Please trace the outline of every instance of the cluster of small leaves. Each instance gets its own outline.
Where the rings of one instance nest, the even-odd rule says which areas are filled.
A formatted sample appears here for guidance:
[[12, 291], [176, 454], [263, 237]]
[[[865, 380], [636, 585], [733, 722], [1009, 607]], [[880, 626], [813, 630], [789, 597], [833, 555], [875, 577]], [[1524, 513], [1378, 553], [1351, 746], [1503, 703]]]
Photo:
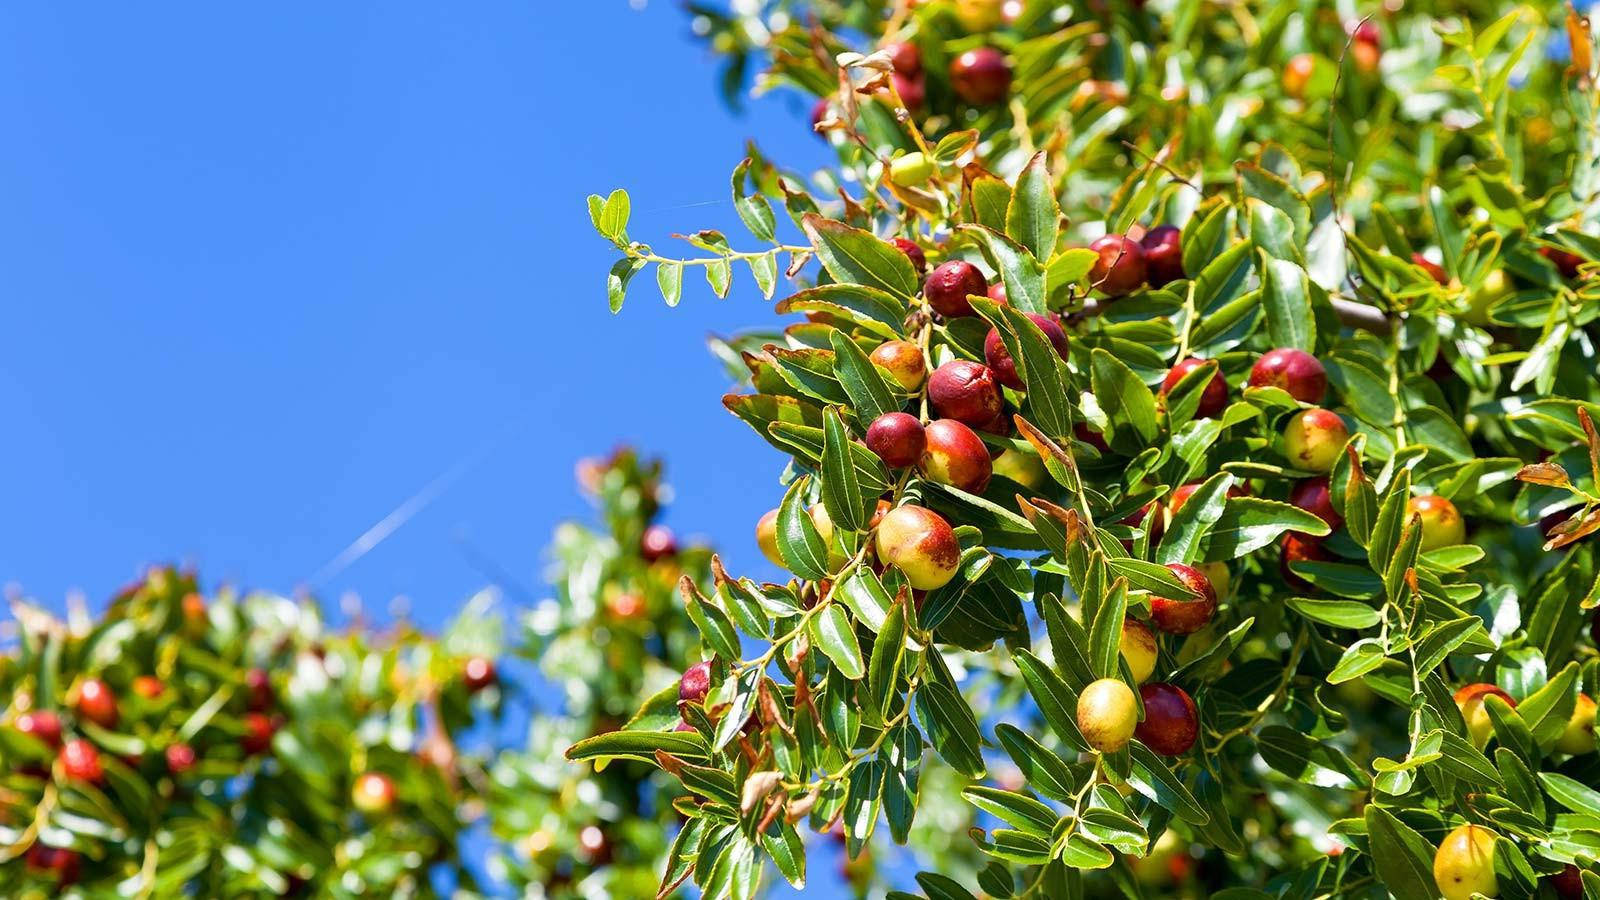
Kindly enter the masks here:
[[663, 505], [660, 463], [644, 461], [625, 448], [607, 458], [583, 461], [579, 468], [580, 485], [599, 505], [605, 527], [598, 531], [570, 522], [557, 529], [549, 574], [555, 596], [525, 611], [517, 654], [536, 663], [547, 691], [535, 698], [524, 748], [502, 753], [494, 765], [486, 801], [493, 833], [511, 851], [495, 861], [495, 875], [522, 894], [537, 889], [544, 897], [645, 896], [653, 893], [676, 820], [668, 780], [644, 766], [622, 762], [589, 773], [563, 763], [564, 747], [590, 735], [614, 730], [656, 729], [674, 720], [678, 674], [696, 658], [699, 637], [679, 596], [679, 581], [709, 584], [712, 556], [702, 547], [691, 547], [650, 559], [640, 545]]
[[[752, 155], [733, 178], [740, 217], [802, 287], [775, 309], [807, 316], [779, 334], [722, 342], [748, 388], [724, 404], [786, 457], [775, 550], [796, 580], [777, 586], [715, 573], [713, 590], [684, 590], [715, 674], [709, 699], [662, 711], [660, 727], [595, 735], [567, 751], [574, 760], [636, 760], [676, 776], [687, 795], [661, 893], [691, 878], [706, 897], [754, 895], [767, 861], [792, 883], [804, 878], [802, 826], [843, 830], [852, 854], [881, 829], [904, 843], [923, 807], [932, 771], [955, 772], [979, 819], [970, 839], [992, 861], [970, 881], [953, 866], [917, 877], [928, 898], [1212, 892], [1234, 897], [1435, 896], [1434, 845], [1463, 823], [1491, 830], [1499, 895], [1531, 898], [1568, 865], [1590, 896], [1600, 896], [1600, 763], [1592, 739], [1600, 660], [1584, 626], [1600, 595], [1592, 533], [1600, 529], [1597, 352], [1594, 63], [1588, 22], [1458, 5], [1383, 18], [1383, 63], [1365, 74], [1343, 57], [1354, 21], [1313, 5], [1247, 4], [1215, 16], [1183, 1], [1061, 19], [1029, 1], [1013, 24], [986, 35], [957, 35], [958, 4], [762, 4], [771, 84], [833, 96], [840, 167], [804, 183]], [[993, 328], [1023, 382], [980, 436], [995, 455], [1019, 460], [974, 493], [883, 462], [860, 441], [884, 412], [930, 413], [926, 387], [907, 391], [867, 355], [888, 339], [915, 344], [931, 369], [953, 360], [982, 360]], [[1097, 751], [1077, 722], [1079, 693], [1098, 678], [1137, 683], [1118, 651], [1125, 619], [1150, 617], [1155, 599], [1193, 597], [1168, 566], [1207, 564], [1223, 604], [1203, 630], [1163, 636], [1154, 679], [1182, 688], [1198, 706], [1198, 742], [1168, 759], [1137, 738], [1116, 752]], [[871, 10], [872, 40], [916, 41], [926, 66], [965, 43], [1005, 44], [1016, 69], [1013, 101], [1000, 109], [907, 115], [880, 101], [884, 57], [855, 55], [838, 16]], [[1284, 432], [1311, 404], [1279, 388], [1244, 386], [1261, 354], [1286, 347], [1316, 355], [1348, 441], [1326, 467], [1303, 468]], [[953, 524], [962, 551], [955, 578], [925, 594], [875, 552], [878, 512], [903, 505], [929, 507]], [[1082, 240], [1166, 223], [1181, 227], [1182, 278], [1119, 296], [1101, 290]], [[931, 264], [964, 259], [1004, 288], [1008, 305], [970, 296], [976, 317], [934, 316], [913, 262], [889, 237], [913, 241]], [[590, 199], [597, 227], [624, 252], [625, 271], [664, 261], [625, 237], [627, 194]], [[1482, 701], [1490, 727], [1480, 737], [1452, 695], [1465, 684], [1493, 684], [1515, 703]], [[1416, 509], [1421, 496], [1449, 500], [1470, 529], [1441, 539]], [[891, 179], [894, 157], [924, 152], [933, 171], [915, 187]], [[1326, 475], [1330, 517], [1292, 503], [1296, 485]], [[1062, 356], [1025, 312], [1060, 321], [1070, 339]], [[1573, 67], [1527, 54], [1552, 37], [1571, 47]], [[772, 203], [783, 203], [804, 243], [781, 243]], [[1298, 54], [1310, 52], [1309, 82], [1279, 80]], [[1226, 405], [1200, 413], [1213, 376], [1227, 384]], [[1181, 379], [1166, 375], [1188, 357], [1206, 361]], [[747, 259], [700, 235], [719, 260]], [[1103, 129], [1082, 121], [1098, 102]], [[613, 270], [613, 309], [626, 282]]]
[[[225, 588], [206, 598], [192, 574], [160, 566], [116, 596], [98, 621], [75, 609], [64, 622], [23, 601], [15, 602], [16, 644], [0, 660], [0, 760], [0, 880], [7, 896], [228, 896], [433, 896], [438, 871], [467, 889], [473, 882], [457, 855], [457, 837], [467, 826], [462, 807], [483, 777], [479, 764], [455, 749], [455, 736], [472, 721], [492, 713], [496, 691], [471, 692], [462, 680], [465, 659], [493, 657], [498, 643], [479, 623], [483, 609], [469, 608], [461, 625], [435, 640], [402, 625], [381, 634], [326, 628], [313, 604], [264, 595], [238, 596]], [[376, 775], [392, 794], [374, 791], [368, 805], [352, 795], [358, 782]]]

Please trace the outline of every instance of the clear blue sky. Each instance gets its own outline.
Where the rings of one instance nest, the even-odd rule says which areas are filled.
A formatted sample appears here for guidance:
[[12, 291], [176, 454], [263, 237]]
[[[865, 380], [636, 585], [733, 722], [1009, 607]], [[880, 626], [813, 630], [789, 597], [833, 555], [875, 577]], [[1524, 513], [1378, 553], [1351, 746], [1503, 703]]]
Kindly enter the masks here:
[[318, 589], [327, 600], [354, 589], [374, 608], [403, 593], [422, 621], [439, 622], [485, 581], [457, 547], [462, 538], [529, 586], [540, 584], [541, 549], [557, 521], [589, 512], [571, 481], [573, 462], [627, 440], [665, 455], [678, 498], [667, 520], [682, 533], [715, 539], [736, 571], [757, 571], [752, 522], [778, 499], [777, 456], [719, 405], [727, 381], [704, 347], [705, 334], [772, 323], [772, 310], [745, 280], [722, 302], [696, 284], [678, 310], [666, 310], [646, 282], [620, 317], [608, 314], [602, 283], [613, 253], [589, 228], [583, 197], [624, 185], [633, 192], [636, 236], [660, 243], [671, 230], [735, 226], [727, 180], [748, 135], [788, 163], [819, 163], [825, 150], [807, 131], [800, 101], [765, 100], [738, 118], [716, 100], [712, 61], [671, 1], [486, 2], [466, 3], [20, 5], [9, 10], [0, 43], [0, 283], [0, 403], [6, 434], [0, 464], [0, 578], [55, 606], [74, 587], [100, 603], [146, 561], [194, 561], [206, 578], [288, 591], [303, 583], [373, 524], [450, 469], [472, 460], [435, 502], [369, 554]]

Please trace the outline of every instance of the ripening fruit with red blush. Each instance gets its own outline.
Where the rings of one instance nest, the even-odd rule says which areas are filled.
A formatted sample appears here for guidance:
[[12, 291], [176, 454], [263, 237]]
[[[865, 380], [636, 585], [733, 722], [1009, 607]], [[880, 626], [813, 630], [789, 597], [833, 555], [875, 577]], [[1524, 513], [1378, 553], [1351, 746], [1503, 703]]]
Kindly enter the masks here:
[[20, 734], [28, 735], [41, 741], [53, 749], [60, 745], [62, 736], [62, 725], [59, 716], [53, 711], [43, 710], [23, 713], [17, 716], [13, 723], [13, 728]]
[[975, 314], [968, 299], [970, 295], [987, 296], [988, 282], [981, 270], [964, 260], [950, 260], [939, 265], [929, 274], [923, 285], [924, 296], [929, 306], [936, 312], [948, 318], [970, 316]]
[[164, 752], [164, 757], [170, 774], [175, 775], [185, 774], [193, 768], [197, 760], [197, 755], [191, 745], [180, 742], [169, 745]]
[[927, 376], [926, 363], [921, 349], [915, 344], [907, 341], [893, 340], [881, 344], [869, 354], [870, 361], [884, 370], [904, 392], [916, 392], [921, 388]]
[[397, 792], [394, 782], [388, 776], [378, 773], [367, 772], [359, 776], [352, 787], [352, 804], [359, 811], [367, 816], [380, 815], [390, 812], [395, 804]]
[[497, 682], [497, 674], [493, 661], [485, 657], [475, 656], [467, 659], [463, 667], [463, 681], [469, 693], [475, 693]]
[[1314, 585], [1294, 573], [1291, 568], [1291, 563], [1304, 561], [1323, 562], [1330, 561], [1331, 557], [1323, 547], [1319, 539], [1302, 536], [1293, 532], [1289, 532], [1284, 535], [1280, 550], [1279, 571], [1285, 582], [1295, 589], [1303, 591], [1312, 589]]
[[679, 690], [679, 702], [701, 703], [709, 693], [711, 680], [711, 664], [708, 660], [695, 664], [686, 669], [680, 677]]
[[1109, 297], [1120, 297], [1133, 291], [1146, 282], [1146, 266], [1144, 250], [1139, 243], [1121, 234], [1107, 234], [1093, 241], [1088, 247], [1098, 255], [1089, 272], [1090, 284]]
[[1285, 455], [1293, 467], [1309, 472], [1324, 473], [1331, 471], [1350, 437], [1348, 428], [1339, 415], [1324, 408], [1314, 407], [1297, 412], [1288, 422], [1283, 433]]
[[[1203, 389], [1200, 401], [1195, 413], [1196, 418], [1213, 418], [1225, 408], [1228, 400], [1227, 385], [1219, 369]], [[1179, 362], [1171, 368], [1162, 383], [1161, 394], [1164, 396], [1171, 390], [1190, 372], [1204, 364], [1206, 360], [1195, 357], [1189, 357]]]
[[1302, 53], [1290, 59], [1282, 75], [1282, 82], [1285, 93], [1294, 99], [1303, 99], [1316, 69], [1315, 57], [1308, 53]]
[[963, 102], [975, 106], [986, 106], [998, 103], [1006, 98], [1009, 93], [1012, 81], [1012, 70], [1001, 51], [992, 47], [979, 47], [961, 53], [950, 63], [949, 73], [952, 89]]
[[1436, 495], [1425, 495], [1410, 498], [1407, 503], [1407, 517], [1419, 516], [1422, 532], [1420, 551], [1426, 552], [1443, 547], [1462, 544], [1467, 536], [1465, 522], [1454, 504], [1446, 498]]
[[1248, 382], [1251, 387], [1279, 387], [1291, 395], [1295, 400], [1313, 405], [1321, 403], [1326, 393], [1327, 377], [1325, 368], [1315, 356], [1297, 348], [1278, 348], [1269, 351], [1257, 360], [1251, 371]]
[[955, 577], [961, 554], [960, 544], [948, 522], [936, 513], [920, 506], [906, 505], [894, 508], [884, 515], [876, 530], [875, 545], [880, 561], [901, 569], [912, 589], [924, 591], [941, 588]]
[[1140, 245], [1143, 250], [1147, 280], [1152, 287], [1161, 287], [1185, 277], [1183, 266], [1180, 229], [1170, 225], [1160, 225], [1147, 232], [1140, 240]]
[[83, 681], [78, 687], [75, 704], [75, 711], [79, 717], [108, 729], [115, 728], [118, 720], [118, 713], [116, 699], [108, 685], [102, 680], [91, 678]]
[[157, 677], [149, 675], [142, 675], [136, 677], [132, 682], [132, 688], [135, 693], [146, 699], [153, 700], [159, 698], [165, 691], [165, 684]]
[[[1003, 385], [1019, 390], [1025, 389], [1025, 385], [1018, 373], [1015, 361], [1010, 354], [998, 329], [991, 327], [984, 344], [985, 359], [996, 378]], [[1062, 359], [1066, 359], [1068, 351], [1068, 338], [1058, 322], [1053, 318], [1040, 314], [1028, 313], [1027, 317], [1041, 330]]]
[[[1202, 486], [1204, 482], [1192, 482], [1174, 488], [1168, 500], [1166, 511], [1166, 517], [1168, 521], [1176, 514], [1193, 494]], [[1226, 490], [1226, 497], [1231, 498], [1249, 496], [1249, 489], [1243, 484], [1233, 484]]]
[[1338, 529], [1342, 524], [1342, 518], [1336, 511], [1332, 502], [1327, 476], [1318, 476], [1301, 480], [1292, 488], [1288, 498], [1290, 504], [1315, 515], [1329, 525], [1330, 529]]
[[1003, 410], [1003, 401], [993, 372], [985, 365], [966, 360], [953, 360], [938, 367], [929, 378], [927, 390], [929, 402], [937, 415], [942, 418], [954, 419], [972, 427], [980, 427], [992, 423]]
[[900, 237], [892, 237], [889, 243], [904, 254], [912, 264], [914, 269], [919, 277], [924, 275], [926, 271], [926, 257], [922, 248], [913, 241]]
[[1463, 686], [1454, 693], [1453, 699], [1466, 725], [1471, 742], [1479, 751], [1484, 748], [1493, 732], [1492, 720], [1485, 706], [1486, 699], [1490, 696], [1497, 696], [1513, 708], [1517, 705], [1512, 696], [1496, 685], [1487, 683], [1476, 683]]
[[895, 468], [907, 467], [916, 463], [922, 458], [926, 443], [923, 424], [915, 417], [902, 412], [891, 412], [879, 416], [869, 425], [864, 438], [866, 446], [889, 466]]
[[1441, 286], [1448, 285], [1450, 277], [1440, 265], [1430, 260], [1419, 252], [1413, 252], [1411, 258], [1413, 263], [1428, 273], [1430, 277]]
[[65, 743], [59, 752], [58, 757], [63, 773], [67, 779], [95, 784], [102, 783], [104, 776], [98, 751], [92, 743], [83, 739], [74, 739]]
[[1588, 694], [1580, 693], [1565, 728], [1557, 740], [1555, 749], [1560, 752], [1575, 755], [1582, 755], [1596, 751], [1596, 718], [1597, 704]]
[[1141, 686], [1139, 690], [1146, 717], [1135, 728], [1135, 737], [1156, 753], [1167, 756], [1179, 756], [1189, 751], [1197, 740], [1199, 724], [1196, 705], [1190, 696], [1180, 687], [1167, 683], [1149, 683]]
[[1189, 634], [1199, 630], [1209, 623], [1216, 611], [1218, 603], [1214, 587], [1204, 573], [1191, 566], [1172, 562], [1166, 566], [1183, 585], [1199, 595], [1191, 599], [1176, 599], [1151, 596], [1151, 618], [1158, 629], [1171, 634]]
[[648, 564], [676, 556], [678, 552], [678, 545], [672, 530], [663, 525], [653, 524], [646, 528], [640, 539], [640, 554]]
[[1005, 306], [1009, 305], [1008, 295], [1004, 283], [998, 282], [989, 287], [987, 294], [990, 300], [1001, 306]]
[[939, 419], [928, 424], [923, 431], [925, 448], [920, 460], [920, 467], [925, 476], [935, 482], [951, 485], [969, 493], [980, 493], [987, 487], [993, 471], [993, 464], [987, 447], [972, 429], [960, 422], [952, 419]]
[[261, 713], [248, 713], [243, 717], [244, 733], [240, 738], [240, 745], [246, 755], [253, 756], [267, 752], [270, 748], [278, 726], [276, 721]]
[[1103, 678], [1088, 684], [1080, 694], [1076, 709], [1076, 724], [1088, 744], [1095, 749], [1105, 753], [1113, 753], [1123, 748], [1132, 736], [1138, 723], [1137, 704], [1131, 689], [1121, 679]]

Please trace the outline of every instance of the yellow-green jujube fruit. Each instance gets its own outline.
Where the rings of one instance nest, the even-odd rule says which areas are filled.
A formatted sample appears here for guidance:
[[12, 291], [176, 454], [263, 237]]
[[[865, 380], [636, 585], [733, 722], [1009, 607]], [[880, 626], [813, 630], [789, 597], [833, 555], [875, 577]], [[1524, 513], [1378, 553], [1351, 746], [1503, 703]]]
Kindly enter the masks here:
[[1123, 748], [1132, 736], [1137, 725], [1137, 702], [1131, 688], [1120, 679], [1104, 678], [1091, 683], [1080, 693], [1076, 713], [1078, 728], [1092, 748], [1105, 753], [1113, 753]]
[[1576, 755], [1591, 753], [1596, 750], [1595, 724], [1596, 720], [1596, 702], [1586, 694], [1579, 694], [1574, 709], [1562, 734], [1555, 745], [1559, 752]]
[[1483, 827], [1469, 824], [1458, 827], [1447, 835], [1437, 850], [1433, 866], [1433, 872], [1437, 887], [1445, 900], [1467, 900], [1476, 892], [1490, 898], [1498, 896], [1498, 883], [1493, 864], [1495, 833]]

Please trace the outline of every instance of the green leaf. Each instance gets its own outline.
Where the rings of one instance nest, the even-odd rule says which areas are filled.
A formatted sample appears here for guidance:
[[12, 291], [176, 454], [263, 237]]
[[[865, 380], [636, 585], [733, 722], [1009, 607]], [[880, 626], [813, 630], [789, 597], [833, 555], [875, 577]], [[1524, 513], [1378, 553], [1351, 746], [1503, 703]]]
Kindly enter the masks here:
[[746, 194], [743, 189], [752, 164], [752, 159], [746, 158], [735, 169], [732, 176], [732, 196], [736, 212], [747, 229], [760, 241], [771, 242], [776, 238], [776, 220], [770, 204], [765, 197], [758, 193]]
[[907, 301], [915, 295], [919, 287], [915, 271], [909, 259], [897, 249], [868, 232], [816, 214], [808, 214], [802, 218], [802, 227], [825, 268], [835, 281], [844, 284], [857, 284], [879, 289]]
[[980, 735], [976, 719], [971, 709], [955, 688], [941, 680], [933, 680], [924, 683], [916, 692], [916, 706], [923, 729], [937, 752], [954, 770], [975, 778], [980, 777], [986, 772], [980, 750]]
[[999, 274], [1006, 289], [1008, 302], [1013, 307], [1023, 312], [1043, 313], [1047, 311], [1043, 266], [1025, 248], [999, 232], [977, 225], [962, 225], [957, 228], [958, 234], [975, 238], [994, 268]]
[[628, 284], [637, 273], [647, 262], [642, 258], [624, 257], [615, 262], [608, 273], [607, 282], [607, 295], [611, 312], [618, 313], [624, 304]]
[[886, 338], [898, 337], [909, 308], [906, 302], [883, 290], [854, 284], [828, 284], [805, 290], [786, 298], [775, 305], [775, 311], [780, 314], [823, 312], [842, 317], [865, 327]]
[[865, 666], [858, 641], [848, 615], [839, 605], [829, 605], [826, 609], [811, 618], [808, 629], [813, 642], [823, 651], [845, 677], [855, 681], [865, 675]]
[[674, 307], [678, 304], [681, 297], [683, 266], [678, 261], [665, 261], [658, 264], [657, 269], [657, 283], [663, 298], [669, 307]]
[[625, 190], [615, 189], [603, 202], [596, 213], [597, 196], [591, 196], [590, 201], [591, 216], [594, 226], [601, 235], [614, 243], [624, 243], [626, 238], [625, 230], [629, 220], [631, 207], [630, 198]]
[[872, 700], [881, 715], [886, 714], [891, 700], [897, 696], [896, 689], [905, 653], [905, 641], [907, 629], [905, 601], [893, 606], [875, 640], [869, 670], [869, 687]]
[[1295, 531], [1314, 536], [1329, 534], [1329, 525], [1314, 514], [1285, 503], [1253, 497], [1234, 497], [1227, 500], [1224, 510], [1205, 537], [1203, 559], [1207, 561], [1226, 561], [1238, 558], [1273, 543], [1286, 531]]
[[1060, 212], [1046, 163], [1047, 153], [1037, 152], [1018, 176], [1006, 217], [1006, 232], [1008, 236], [1030, 252], [1037, 261], [1048, 260], [1054, 249]]
[[921, 872], [915, 876], [917, 883], [927, 895], [930, 900], [976, 900], [973, 895], [957, 882], [943, 875], [930, 872]]
[[1024, 832], [1046, 838], [1050, 837], [1059, 817], [1044, 803], [1022, 794], [981, 785], [972, 785], [962, 789], [962, 796], [979, 809]]
[[1156, 560], [1164, 564], [1193, 562], [1198, 555], [1202, 543], [1210, 530], [1221, 517], [1226, 507], [1228, 490], [1233, 486], [1233, 475], [1223, 472], [1214, 475], [1197, 488], [1172, 517], [1158, 550]]
[[1260, 263], [1262, 275], [1262, 300], [1266, 315], [1268, 336], [1273, 346], [1298, 348], [1310, 352], [1315, 349], [1316, 338], [1315, 323], [1311, 299], [1311, 286], [1306, 272], [1299, 264], [1282, 259], [1269, 258], [1264, 253]]
[[1417, 833], [1382, 807], [1372, 804], [1366, 807], [1364, 816], [1368, 831], [1370, 851], [1382, 885], [1398, 900], [1434, 900], [1437, 894], [1432, 873], [1432, 861], [1435, 848]]
[[830, 335], [830, 342], [834, 350], [834, 371], [854, 406], [857, 419], [865, 427], [882, 415], [900, 410], [901, 406], [877, 367], [857, 344], [841, 331], [835, 330]]
[[823, 580], [831, 574], [828, 565], [828, 548], [801, 499], [808, 479], [802, 478], [795, 481], [790, 487], [780, 505], [777, 526], [777, 536], [779, 552], [789, 570], [805, 580]]
[[1155, 396], [1127, 365], [1103, 348], [1095, 348], [1091, 354], [1091, 385], [1096, 400], [1106, 415], [1111, 427], [1110, 441], [1113, 446], [1137, 450], [1149, 445], [1158, 433]]
[[1561, 735], [1570, 719], [1576, 702], [1579, 668], [1577, 662], [1569, 662], [1561, 671], [1551, 678], [1537, 691], [1523, 699], [1514, 710], [1527, 725], [1537, 743], [1548, 750]]
[[1099, 678], [1120, 678], [1120, 643], [1127, 607], [1127, 590], [1125, 581], [1118, 579], [1107, 593], [1104, 601], [1097, 606], [1089, 636], [1090, 657], [1094, 675]]
[[1551, 797], [1564, 807], [1577, 813], [1600, 817], [1600, 792], [1570, 777], [1554, 772], [1539, 772], [1538, 777]]
[[1209, 815], [1183, 783], [1154, 752], [1136, 740], [1128, 744], [1131, 756], [1132, 768], [1128, 781], [1137, 790], [1164, 808], [1175, 813], [1184, 821], [1194, 825], [1205, 825], [1209, 820]]
[[851, 440], [837, 410], [829, 406], [824, 412], [824, 444], [822, 478], [820, 483], [823, 505], [835, 526], [854, 532], [864, 531], [877, 497], [864, 493], [850, 457]]
[[655, 752], [662, 751], [683, 759], [705, 760], [709, 757], [706, 743], [697, 733], [681, 732], [612, 731], [591, 737], [572, 745], [565, 753], [567, 759], [575, 762], [609, 758], [634, 759], [656, 765]]
[[1375, 626], [1382, 620], [1381, 612], [1366, 604], [1357, 601], [1294, 597], [1286, 600], [1286, 604], [1291, 610], [1312, 621], [1340, 628], [1363, 629]]
[[1060, 803], [1073, 803], [1080, 779], [1074, 775], [1069, 764], [1054, 752], [1045, 747], [1030, 735], [1014, 726], [1003, 723], [996, 727], [996, 737], [1023, 775], [1030, 788]]

